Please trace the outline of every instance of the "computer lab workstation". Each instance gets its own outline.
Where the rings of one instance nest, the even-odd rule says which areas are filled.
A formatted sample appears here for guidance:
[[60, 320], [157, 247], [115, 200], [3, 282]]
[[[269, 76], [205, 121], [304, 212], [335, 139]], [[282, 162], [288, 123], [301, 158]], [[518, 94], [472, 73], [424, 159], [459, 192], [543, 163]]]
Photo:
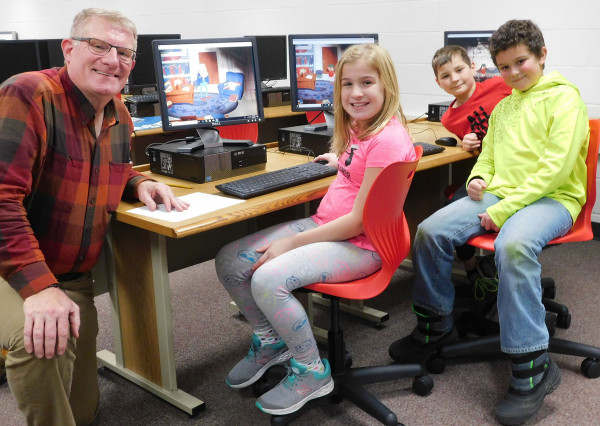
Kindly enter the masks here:
[[[201, 193], [207, 206], [217, 198], [237, 199], [236, 204], [176, 220], [163, 216], [140, 214], [137, 204], [121, 202], [111, 229], [111, 253], [106, 257], [115, 261], [108, 269], [113, 276], [110, 291], [114, 309], [113, 317], [114, 353], [104, 350], [97, 354], [100, 363], [190, 414], [203, 410], [204, 402], [178, 389], [174, 354], [169, 272], [212, 258], [224, 243], [285, 218], [303, 217], [310, 213], [333, 179], [331, 168], [311, 162], [314, 157], [327, 151], [333, 125], [332, 120], [316, 120], [311, 123], [305, 118], [306, 112], [331, 114], [333, 92], [334, 66], [345, 46], [362, 42], [377, 42], [377, 35], [343, 35], [291, 35], [287, 37], [291, 71], [290, 86], [291, 105], [276, 106], [288, 109], [304, 119], [304, 124], [278, 129], [278, 140], [255, 144], [257, 136], [256, 127], [276, 118], [265, 118], [260, 73], [254, 38], [207, 39], [195, 40], [174, 39], [153, 41], [153, 54], [162, 129], [137, 131], [133, 138], [134, 150], [140, 133], [155, 140], [143, 143], [148, 162], [135, 167], [157, 180], [171, 185], [177, 196], [193, 197]], [[415, 140], [424, 142], [442, 151], [422, 157], [406, 206], [406, 213], [412, 233], [422, 219], [440, 207], [443, 189], [455, 175], [462, 179], [476, 156], [457, 147], [435, 145], [437, 139], [451, 136], [439, 123], [421, 120], [408, 124]], [[273, 188], [261, 180], [254, 189], [240, 187], [243, 182], [309, 166], [317, 169], [311, 177], [306, 169], [299, 176], [287, 175]], [[237, 139], [221, 137], [230, 127], [239, 129]], [[145, 324], [141, 334], [139, 324]]]
[[[207, 24], [207, 15], [196, 16], [193, 23], [175, 12], [175, 5], [170, 5], [170, 14], [184, 22], [181, 26], [168, 25], [165, 17], [152, 27], [148, 18], [138, 27], [157, 34], [148, 34], [149, 43], [142, 43], [144, 34], [140, 34], [137, 64], [122, 95], [136, 121], [136, 129], [132, 139], [132, 156], [136, 167], [156, 179], [171, 185], [178, 196], [204, 195], [235, 200], [235, 204], [179, 221], [172, 221], [133, 212], [140, 204], [121, 203], [113, 219], [111, 241], [106, 258], [115, 260], [108, 267], [113, 314], [113, 348], [97, 353], [100, 364], [128, 379], [132, 383], [125, 383], [113, 374], [105, 374], [125, 392], [131, 392], [133, 382], [173, 405], [169, 406], [145, 394], [139, 401], [141, 406], [158, 406], [173, 418], [159, 417], [156, 422], [168, 423], [181, 417], [179, 411], [194, 415], [206, 406], [214, 411], [216, 401], [210, 390], [201, 392], [186, 383], [183, 376], [204, 371], [204, 360], [198, 361], [196, 370], [184, 370], [176, 360], [176, 327], [171, 316], [178, 308], [171, 303], [176, 290], [171, 272], [210, 258], [224, 243], [275, 221], [309, 214], [334, 178], [327, 177], [244, 199], [222, 192], [217, 186], [307, 163], [322, 150], [326, 150], [331, 131], [325, 111], [311, 123], [312, 129], [305, 128], [315, 115], [331, 107], [327, 105], [326, 86], [335, 76], [335, 62], [324, 59], [332, 50], [315, 49], [316, 42], [303, 39], [294, 51], [293, 67], [287, 36], [283, 36], [285, 64], [289, 67], [289, 81], [282, 85], [276, 84], [288, 72], [269, 78], [262, 60], [260, 38], [256, 36], [257, 73], [252, 77], [252, 65], [244, 68], [238, 63], [245, 55], [237, 52], [231, 60], [224, 51], [208, 50], [200, 61], [200, 47], [189, 47], [188, 41], [200, 34], [228, 34], [222, 31], [191, 29], [192, 25]], [[441, 45], [440, 30], [444, 28], [495, 28], [496, 21], [482, 17], [486, 12], [485, 5], [477, 23], [466, 22], [464, 6], [459, 14], [438, 17], [438, 2], [432, 2], [421, 15], [412, 1], [404, 4], [403, 13], [388, 14], [384, 1], [376, 19], [356, 14], [357, 7], [347, 5], [359, 22], [358, 28], [381, 32], [378, 36], [398, 62], [420, 61], [427, 64], [422, 79], [431, 83], [433, 96], [410, 109], [413, 119], [428, 105], [443, 100], [443, 93], [435, 86], [428, 62], [435, 49]], [[412, 233], [418, 222], [442, 205], [443, 189], [448, 183], [462, 180], [474, 161], [474, 155], [452, 146], [444, 146], [443, 152], [422, 157], [406, 205], [406, 212]], [[430, 120], [417, 119], [409, 124], [414, 141], [432, 143], [445, 136], [452, 137], [435, 118], [448, 104], [431, 105]], [[315, 17], [309, 20], [299, 12], [297, 20], [314, 23], [309, 27], [285, 22], [291, 31], [340, 32], [341, 24], [319, 22], [316, 12], [328, 8], [325, 1], [308, 11], [308, 5], [287, 6], [293, 15], [299, 6]], [[249, 5], [243, 17], [237, 10], [227, 17], [215, 9], [213, 18], [231, 34], [253, 34], [248, 28], [254, 6]], [[399, 72], [403, 105], [411, 103], [410, 90], [422, 82], [404, 66]], [[191, 112], [209, 99], [219, 100], [221, 111]], [[276, 34], [283, 33], [281, 14], [274, 10], [268, 20]], [[137, 120], [158, 116], [159, 127], [139, 130]], [[447, 396], [468, 387], [462, 376], [445, 389]], [[416, 424], [442, 424], [443, 418], [417, 417]], [[433, 408], [418, 400], [403, 403], [431, 413]], [[193, 61], [176, 51], [178, 44], [195, 53]], [[327, 19], [351, 20], [340, 8]], [[178, 40], [162, 44], [165, 55], [157, 56], [160, 44], [152, 45], [152, 40]], [[425, 54], [419, 55], [404, 45], [424, 45]], [[386, 395], [393, 398], [405, 384], [400, 382]], [[199, 6], [188, 5], [186, 13], [198, 15]], [[209, 127], [218, 129], [223, 140], [219, 142]], [[225, 166], [213, 164], [211, 150]], [[221, 377], [210, 386], [225, 387]], [[398, 35], [402, 28], [408, 29], [408, 36]], [[243, 85], [238, 77], [227, 73], [243, 74]], [[407, 21], [418, 22], [421, 32]], [[215, 321], [239, 322], [226, 317]], [[313, 63], [309, 58], [309, 45], [313, 51]], [[202, 413], [195, 419], [203, 424], [203, 418]], [[368, 326], [365, 333], [377, 333]], [[253, 130], [234, 132], [245, 127]], [[480, 398], [491, 398], [488, 392]], [[347, 410], [345, 404], [337, 412]]]

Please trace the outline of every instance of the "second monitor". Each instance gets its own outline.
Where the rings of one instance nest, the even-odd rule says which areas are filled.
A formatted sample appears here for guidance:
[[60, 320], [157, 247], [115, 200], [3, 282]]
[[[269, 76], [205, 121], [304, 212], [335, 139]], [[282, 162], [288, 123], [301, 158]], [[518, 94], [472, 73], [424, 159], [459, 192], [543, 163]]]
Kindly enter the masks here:
[[290, 81], [290, 89], [291, 107], [293, 111], [333, 111], [333, 88], [334, 80], [337, 70], [337, 62], [345, 49], [354, 44], [377, 43], [378, 39], [378, 34], [309, 34], [311, 35], [288, 35], [288, 42]]

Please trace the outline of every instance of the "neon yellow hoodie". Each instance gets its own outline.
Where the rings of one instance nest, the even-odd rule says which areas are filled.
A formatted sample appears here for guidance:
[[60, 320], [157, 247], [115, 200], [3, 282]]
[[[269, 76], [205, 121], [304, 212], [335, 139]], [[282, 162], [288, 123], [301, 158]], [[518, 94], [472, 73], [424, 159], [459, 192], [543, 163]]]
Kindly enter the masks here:
[[578, 89], [558, 72], [553, 72], [540, 78], [534, 86], [524, 92], [513, 89], [512, 94], [502, 100], [495, 108], [489, 120], [489, 129], [483, 141], [483, 149], [467, 181], [480, 176], [487, 184], [487, 191], [501, 198], [500, 202], [488, 208], [487, 213], [499, 228], [517, 211], [544, 197], [552, 198], [565, 206], [575, 221], [586, 199], [586, 158], [589, 140], [589, 124], [586, 107], [580, 97]]

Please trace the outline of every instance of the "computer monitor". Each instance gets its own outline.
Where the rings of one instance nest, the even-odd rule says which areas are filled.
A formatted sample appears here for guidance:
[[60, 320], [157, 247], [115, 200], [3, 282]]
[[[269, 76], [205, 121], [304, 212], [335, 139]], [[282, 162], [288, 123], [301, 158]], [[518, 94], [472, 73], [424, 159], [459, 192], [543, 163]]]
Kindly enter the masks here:
[[264, 117], [260, 88], [260, 80], [255, 39], [251, 37], [181, 40], [153, 40], [153, 50], [157, 80], [162, 83], [158, 85], [158, 89], [163, 131], [170, 131], [181, 129], [197, 129], [201, 137], [205, 136], [203, 129], [226, 125], [262, 122]]
[[42, 69], [64, 66], [64, 56], [62, 50], [62, 39], [39, 39], [38, 42], [39, 49]]
[[257, 53], [261, 80], [268, 86], [268, 82], [276, 80], [283, 80], [287, 79], [287, 53], [286, 55], [287, 44], [286, 35], [261, 35], [253, 37], [256, 39]]
[[126, 86], [128, 94], [132, 94], [141, 89], [148, 88], [156, 90], [157, 86], [157, 81], [154, 66], [152, 43], [153, 40], [169, 39], [181, 39], [181, 34], [138, 34], [136, 54], [136, 63], [129, 76], [127, 85]]
[[475, 77], [476, 81], [480, 82], [492, 77], [501, 75], [500, 74], [492, 59], [489, 49], [489, 40], [494, 31], [448, 31], [444, 32], [444, 46], [451, 45], [458, 45], [464, 47], [467, 53], [475, 67], [476, 72]]
[[306, 34], [304, 35], [288, 35], [288, 42], [290, 81], [290, 95], [292, 111], [317, 111], [328, 112], [333, 111], [334, 81], [337, 69], [337, 62], [345, 49], [354, 44], [369, 43], [378, 43], [378, 34]]
[[2, 58], [2, 63], [0, 67], [0, 83], [3, 82], [8, 78], [16, 74], [29, 71], [37, 71], [44, 68], [41, 64], [38, 44], [37, 40], [0, 40], [0, 58]]

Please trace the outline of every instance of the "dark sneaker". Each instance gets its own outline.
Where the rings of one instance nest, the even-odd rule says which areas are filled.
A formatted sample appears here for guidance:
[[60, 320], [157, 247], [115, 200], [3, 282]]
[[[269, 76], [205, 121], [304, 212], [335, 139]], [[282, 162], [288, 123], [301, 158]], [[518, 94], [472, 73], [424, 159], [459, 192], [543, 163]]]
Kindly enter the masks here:
[[327, 359], [321, 359], [326, 370], [322, 373], [309, 371], [306, 367], [299, 365], [292, 357], [291, 362], [291, 368], [288, 374], [277, 386], [261, 396], [256, 402], [256, 406], [263, 412], [274, 415], [283, 415], [292, 413], [300, 409], [309, 401], [326, 395], [332, 392], [334, 388], [334, 382], [331, 376], [331, 370]]
[[456, 287], [455, 292], [455, 297], [460, 298], [472, 298], [478, 302], [485, 301], [493, 301], [497, 298], [498, 284], [498, 275], [493, 255], [478, 257], [476, 267], [471, 271], [467, 272], [467, 285]]
[[499, 422], [504, 425], [519, 425], [536, 415], [542, 405], [544, 398], [558, 387], [561, 381], [562, 375], [560, 370], [556, 364], [549, 358], [543, 378], [535, 388], [526, 392], [518, 391], [510, 387], [504, 398], [496, 408], [496, 416]]
[[409, 335], [392, 343], [389, 349], [389, 354], [397, 363], [406, 364], [424, 364], [430, 356], [436, 352], [440, 347], [457, 342], [459, 336], [456, 328], [454, 326], [451, 331], [436, 341], [431, 343], [422, 343], [412, 335], [419, 332], [417, 326], [414, 331]]
[[246, 357], [237, 363], [229, 373], [226, 379], [227, 384], [233, 388], [244, 388], [254, 383], [272, 366], [284, 363], [291, 358], [291, 353], [283, 340], [278, 343], [269, 345], [262, 345], [259, 338], [253, 334], [252, 343], [251, 347]]

